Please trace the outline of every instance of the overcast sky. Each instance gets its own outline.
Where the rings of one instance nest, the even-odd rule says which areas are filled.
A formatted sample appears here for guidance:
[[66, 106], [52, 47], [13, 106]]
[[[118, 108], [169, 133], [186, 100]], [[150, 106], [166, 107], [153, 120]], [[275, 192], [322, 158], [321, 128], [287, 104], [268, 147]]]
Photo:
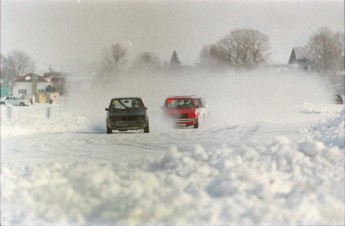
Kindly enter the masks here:
[[1, 52], [5, 55], [13, 49], [24, 51], [31, 56], [38, 66], [38, 70], [46, 70], [50, 64], [67, 72], [74, 65], [82, 65], [99, 60], [104, 49], [114, 43], [119, 43], [128, 48], [130, 57], [134, 58], [139, 52], [150, 51], [156, 53], [162, 61], [169, 61], [175, 49], [183, 64], [191, 65], [197, 62], [201, 48], [205, 45], [214, 43], [223, 37], [233, 29], [242, 28], [256, 29], [269, 36], [272, 48], [271, 53], [271, 62], [278, 63], [287, 63], [291, 50], [295, 46], [303, 46], [307, 41], [309, 36], [321, 26], [327, 26], [336, 31], [344, 31], [344, 9], [343, 0], [282, 0], [278, 1], [264, 0], [233, 0], [213, 1], [209, 0], [189, 1], [185, 0], [175, 1], [171, 0], [141, 1], [87, 1], [79, 0], [51, 1], [45, 0], [23, 1], [1, 0]]

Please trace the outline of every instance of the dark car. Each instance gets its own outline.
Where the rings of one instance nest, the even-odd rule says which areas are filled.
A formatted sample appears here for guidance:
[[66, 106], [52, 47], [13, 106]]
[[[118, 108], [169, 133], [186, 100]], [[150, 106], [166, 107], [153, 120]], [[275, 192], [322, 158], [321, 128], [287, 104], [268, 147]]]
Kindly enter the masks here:
[[149, 121], [147, 113], [147, 109], [144, 104], [141, 98], [137, 97], [123, 97], [121, 98], [113, 98], [110, 102], [109, 107], [104, 109], [107, 111], [106, 126], [107, 133], [112, 133], [112, 130], [117, 130], [122, 131], [143, 129], [145, 133], [149, 133]]

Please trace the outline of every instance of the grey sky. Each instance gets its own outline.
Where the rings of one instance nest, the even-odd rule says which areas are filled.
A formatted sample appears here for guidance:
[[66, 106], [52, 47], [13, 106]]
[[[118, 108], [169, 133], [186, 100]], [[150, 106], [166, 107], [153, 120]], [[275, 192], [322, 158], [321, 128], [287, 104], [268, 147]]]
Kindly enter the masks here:
[[245, 0], [229, 1], [171, 1], [166, 0], [146, 1], [85, 1], [81, 0], [61, 1], [19, 1], [1, 0], [1, 52], [6, 55], [10, 51], [14, 49], [22, 50], [30, 55], [41, 70], [47, 69], [49, 65], [61, 65], [67, 71], [73, 65], [80, 65], [99, 60], [104, 49], [110, 44], [119, 43], [127, 47], [132, 58], [142, 51], [151, 51], [157, 54], [162, 60], [169, 61], [174, 50], [176, 50], [183, 64], [193, 64], [197, 62], [200, 50], [205, 45], [214, 43], [232, 30], [239, 28], [247, 28], [256, 29], [269, 36], [272, 48], [271, 62], [278, 63], [287, 63], [292, 47], [304, 45], [312, 33], [322, 26], [327, 26], [336, 31], [344, 31], [344, 8], [342, 0], [333, 0], [313, 1], [309, 0], [261, 1]]

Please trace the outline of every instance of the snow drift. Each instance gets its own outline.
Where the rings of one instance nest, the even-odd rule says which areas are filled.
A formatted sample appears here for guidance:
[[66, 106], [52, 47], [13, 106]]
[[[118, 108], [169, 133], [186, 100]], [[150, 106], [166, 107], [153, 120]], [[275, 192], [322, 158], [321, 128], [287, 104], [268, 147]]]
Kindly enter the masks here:
[[344, 224], [344, 180], [343, 155], [338, 148], [328, 148], [318, 142], [294, 144], [284, 137], [278, 137], [270, 146], [253, 148], [244, 146], [236, 150], [226, 147], [217, 150], [205, 149], [199, 145], [187, 151], [183, 151], [173, 146], [159, 159], [146, 159], [134, 164], [125, 164], [120, 167], [116, 164], [108, 163], [95, 164], [90, 160], [77, 161], [71, 164], [51, 162], [44, 164], [27, 164], [23, 165], [7, 162], [2, 166], [2, 223], [7, 224], [34, 224], [38, 225], [85, 224], [205, 224], [273, 224]]

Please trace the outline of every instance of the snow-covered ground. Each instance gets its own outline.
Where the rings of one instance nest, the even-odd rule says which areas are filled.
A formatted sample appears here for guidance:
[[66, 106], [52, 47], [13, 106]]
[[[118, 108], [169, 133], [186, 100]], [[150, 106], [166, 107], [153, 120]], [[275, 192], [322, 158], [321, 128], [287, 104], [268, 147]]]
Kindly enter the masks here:
[[[318, 79], [302, 78], [309, 83], [297, 84], [294, 75], [281, 78], [272, 77], [265, 82], [256, 78], [251, 79], [233, 76], [230, 80], [221, 78], [200, 83], [193, 88], [180, 86], [174, 89], [169, 81], [163, 80], [169, 85], [151, 87], [151, 91], [132, 89], [134, 95], [142, 96], [149, 110], [151, 133], [145, 134], [139, 131], [105, 134], [105, 108], [112, 96], [103, 93], [83, 95], [84, 101], [70, 97], [65, 104], [37, 104], [27, 107], [12, 107], [12, 119], [6, 117], [7, 107], [1, 105], [1, 225], [89, 225], [200, 224], [216, 225], [223, 224], [256, 224], [345, 225], [344, 168], [344, 106], [327, 102], [328, 91]], [[203, 121], [199, 129], [173, 129], [161, 118], [160, 105], [168, 94], [194, 93], [202, 95], [207, 100], [211, 115]], [[130, 91], [118, 89], [119, 96], [129, 95]], [[51, 118], [46, 118], [47, 107], [51, 107]], [[94, 102], [92, 96], [105, 97]], [[204, 86], [215, 87], [204, 90]], [[315, 94], [309, 90], [319, 90]]]

